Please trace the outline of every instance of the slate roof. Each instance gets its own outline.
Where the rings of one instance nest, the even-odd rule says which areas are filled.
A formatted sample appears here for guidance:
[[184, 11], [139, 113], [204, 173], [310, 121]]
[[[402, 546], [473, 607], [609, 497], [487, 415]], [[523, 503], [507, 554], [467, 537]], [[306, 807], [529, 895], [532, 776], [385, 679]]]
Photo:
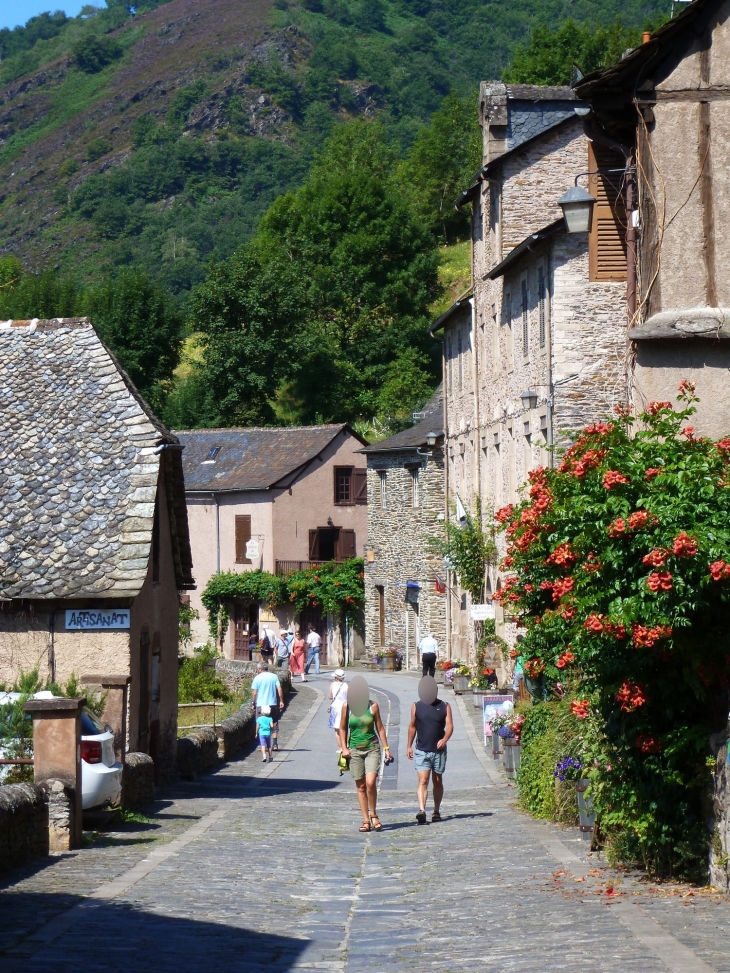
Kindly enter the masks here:
[[[152, 539], [153, 515], [160, 466], [164, 465], [178, 587], [194, 586], [179, 446], [176, 439], [158, 422], [87, 318], [3, 322], [0, 329], [0, 598], [135, 598], [145, 581]], [[156, 447], [166, 447], [156, 456]]]
[[439, 385], [431, 398], [422, 409], [422, 417], [415, 425], [384, 440], [369, 445], [364, 449], [359, 451], [369, 456], [374, 456], [380, 453], [409, 449], [414, 449], [426, 445], [426, 437], [429, 433], [436, 432], [440, 438], [444, 435], [443, 407], [443, 386]]
[[[322, 452], [338, 435], [351, 436], [364, 443], [346, 424], [327, 424], [318, 426], [296, 427], [255, 427], [180, 431], [175, 433], [184, 448], [183, 459], [186, 493], [255, 491], [289, 486]], [[212, 462], [207, 459], [217, 446], [219, 450]]]

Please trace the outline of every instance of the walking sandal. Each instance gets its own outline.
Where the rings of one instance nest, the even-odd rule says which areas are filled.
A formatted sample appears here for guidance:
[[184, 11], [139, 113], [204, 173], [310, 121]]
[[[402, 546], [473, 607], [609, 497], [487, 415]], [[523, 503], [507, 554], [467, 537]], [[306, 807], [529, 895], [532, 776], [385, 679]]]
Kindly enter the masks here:
[[370, 820], [373, 830], [379, 832], [383, 830], [383, 826], [378, 816], [376, 815], [372, 815]]
[[368, 832], [371, 830], [371, 826], [369, 821], [364, 821], [361, 825], [359, 829], [360, 832]]

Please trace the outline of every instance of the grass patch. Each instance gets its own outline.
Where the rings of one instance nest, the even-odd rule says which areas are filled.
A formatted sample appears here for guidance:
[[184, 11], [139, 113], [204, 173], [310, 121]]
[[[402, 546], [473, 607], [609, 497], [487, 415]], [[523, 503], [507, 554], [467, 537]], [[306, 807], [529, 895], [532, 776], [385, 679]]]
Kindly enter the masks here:
[[439, 280], [445, 289], [443, 296], [430, 308], [435, 319], [446, 311], [460, 295], [468, 289], [471, 283], [471, 244], [469, 240], [439, 248], [440, 262], [438, 273]]

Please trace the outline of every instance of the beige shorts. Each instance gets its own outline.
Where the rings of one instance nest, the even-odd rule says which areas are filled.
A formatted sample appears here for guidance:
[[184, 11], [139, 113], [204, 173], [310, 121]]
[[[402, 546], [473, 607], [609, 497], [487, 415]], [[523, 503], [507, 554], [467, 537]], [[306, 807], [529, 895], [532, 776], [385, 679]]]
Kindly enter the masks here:
[[355, 780], [360, 780], [368, 774], [377, 774], [380, 768], [381, 756], [381, 751], [379, 743], [376, 744], [367, 749], [357, 750], [353, 748], [350, 752], [350, 770], [352, 775]]

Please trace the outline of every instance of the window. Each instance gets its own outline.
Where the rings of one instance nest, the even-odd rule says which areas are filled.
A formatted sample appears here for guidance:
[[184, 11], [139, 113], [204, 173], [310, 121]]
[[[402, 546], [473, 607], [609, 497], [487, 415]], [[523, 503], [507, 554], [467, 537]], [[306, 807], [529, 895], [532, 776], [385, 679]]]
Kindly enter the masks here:
[[619, 170], [590, 176], [588, 182], [588, 192], [596, 199], [589, 236], [589, 280], [625, 282], [627, 266], [626, 257], [626, 219], [625, 202], [622, 191], [624, 183], [623, 174], [625, 163], [623, 156], [607, 148], [588, 142], [588, 169], [592, 172], [599, 170]]
[[378, 473], [379, 477], [380, 497], [380, 507], [385, 510], [387, 506], [387, 472], [384, 470], [379, 470]]
[[420, 503], [419, 496], [419, 467], [414, 467], [410, 469], [412, 494], [412, 506], [415, 508], [419, 507]]
[[539, 327], [539, 340], [540, 348], [544, 348], [546, 344], [546, 308], [545, 304], [546, 294], [546, 286], [544, 266], [540, 266], [538, 270], [538, 305]]
[[367, 500], [367, 470], [350, 467], [334, 467], [334, 504], [341, 505], [366, 504]]
[[246, 556], [246, 547], [252, 536], [251, 527], [251, 515], [236, 515], [235, 520], [235, 560], [237, 564], [250, 564], [253, 562]]
[[529, 351], [529, 308], [528, 303], [529, 302], [527, 281], [525, 277], [521, 281], [521, 303], [522, 325], [522, 353], [524, 358], [528, 357]]
[[221, 446], [214, 446], [210, 448], [205, 460], [201, 461], [204, 463], [214, 463], [221, 449]]

